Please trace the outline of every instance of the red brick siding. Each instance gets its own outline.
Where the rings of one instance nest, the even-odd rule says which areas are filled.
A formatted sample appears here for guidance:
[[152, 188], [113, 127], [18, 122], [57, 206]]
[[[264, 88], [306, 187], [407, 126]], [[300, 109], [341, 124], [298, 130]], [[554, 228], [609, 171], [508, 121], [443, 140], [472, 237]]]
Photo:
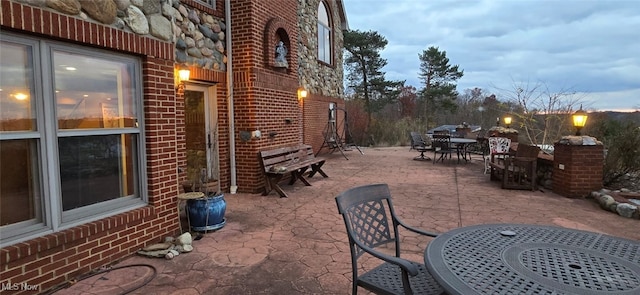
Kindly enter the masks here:
[[[238, 191], [243, 192], [259, 192], [263, 186], [263, 179], [258, 156], [259, 150], [301, 142], [302, 129], [301, 108], [297, 99], [297, 91], [299, 84], [296, 70], [298, 67], [297, 46], [288, 46], [288, 54], [289, 70], [280, 70], [274, 68], [264, 61], [273, 54], [268, 50], [270, 45], [275, 50], [275, 36], [270, 36], [280, 29], [284, 29], [291, 42], [297, 42], [298, 38], [297, 25], [297, 0], [277, 0], [261, 1], [239, 0], [231, 3], [233, 39], [233, 58], [236, 158]], [[238, 135], [242, 131], [253, 131], [260, 130], [263, 138], [243, 142]], [[293, 123], [285, 124], [285, 118], [293, 118]], [[270, 132], [278, 133], [275, 137], [269, 137]]]
[[[604, 157], [602, 145], [590, 146], [576, 146], [555, 144], [554, 150], [553, 187], [553, 191], [564, 196], [573, 198], [586, 196], [592, 191], [600, 190], [603, 186], [603, 165]], [[559, 168], [560, 164], [564, 165], [564, 170]]]
[[[167, 235], [175, 235], [178, 230], [178, 218], [175, 197], [178, 192], [176, 169], [178, 165], [178, 120], [181, 108], [180, 102], [176, 100], [173, 76], [173, 64], [174, 51], [173, 44], [119, 30], [73, 17], [59, 14], [44, 8], [37, 8], [9, 1], [1, 1], [0, 22], [2, 29], [54, 38], [137, 55], [142, 57], [144, 98], [146, 149], [147, 154], [148, 206], [5, 247], [0, 250], [0, 283], [25, 283], [39, 286], [39, 291], [44, 291], [88, 271], [114, 262]], [[219, 99], [223, 102], [225, 96], [221, 94]]]
[[[316, 152], [320, 149], [324, 141], [324, 134], [328, 121], [329, 103], [333, 102], [340, 108], [344, 109], [345, 105], [343, 100], [332, 97], [323, 96], [315, 94], [311, 94], [304, 102], [304, 142], [311, 145]], [[339, 110], [335, 112], [337, 116], [336, 124], [344, 124], [344, 112]], [[339, 132], [343, 130], [343, 126], [336, 126]], [[327, 152], [329, 150], [324, 149], [321, 153]], [[340, 134], [344, 140], [345, 134]]]

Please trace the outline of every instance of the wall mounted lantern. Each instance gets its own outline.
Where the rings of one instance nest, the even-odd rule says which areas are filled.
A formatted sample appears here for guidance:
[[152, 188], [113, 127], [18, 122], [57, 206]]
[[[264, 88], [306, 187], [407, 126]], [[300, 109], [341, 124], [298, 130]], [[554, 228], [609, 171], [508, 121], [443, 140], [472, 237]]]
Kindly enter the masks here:
[[298, 100], [300, 101], [307, 97], [308, 96], [308, 92], [305, 88], [301, 87], [297, 90], [297, 92]]
[[576, 136], [580, 136], [581, 134], [581, 129], [585, 126], [588, 116], [586, 112], [582, 110], [582, 105], [580, 105], [580, 109], [575, 112], [572, 116], [573, 125], [576, 129]]
[[504, 122], [506, 126], [506, 128], [510, 128], [510, 124], [512, 123], [512, 117], [508, 115], [504, 117]]
[[176, 89], [179, 89], [184, 82], [189, 80], [190, 78], [190, 71], [188, 67], [184, 65], [180, 65], [176, 70], [174, 74], [175, 80], [175, 85]]

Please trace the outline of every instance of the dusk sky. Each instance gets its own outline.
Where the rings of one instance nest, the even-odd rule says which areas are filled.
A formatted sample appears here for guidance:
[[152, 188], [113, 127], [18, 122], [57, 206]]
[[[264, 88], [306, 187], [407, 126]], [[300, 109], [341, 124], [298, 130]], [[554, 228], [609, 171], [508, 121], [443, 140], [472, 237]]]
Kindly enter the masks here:
[[640, 111], [640, 0], [553, 0], [524, 1], [516, 0], [344, 0], [349, 29], [364, 31], [377, 31], [389, 41], [381, 56], [389, 62], [384, 69], [388, 80], [406, 80], [408, 84], [420, 89], [424, 87], [418, 77], [420, 62], [417, 55], [430, 46], [435, 46], [446, 52], [451, 64], [460, 66], [464, 71], [464, 77], [458, 80], [458, 92], [477, 87], [498, 95], [502, 89], [513, 89], [513, 84], [526, 83], [532, 84], [543, 83], [553, 92], [565, 91], [577, 93], [576, 97], [581, 99], [586, 109]]

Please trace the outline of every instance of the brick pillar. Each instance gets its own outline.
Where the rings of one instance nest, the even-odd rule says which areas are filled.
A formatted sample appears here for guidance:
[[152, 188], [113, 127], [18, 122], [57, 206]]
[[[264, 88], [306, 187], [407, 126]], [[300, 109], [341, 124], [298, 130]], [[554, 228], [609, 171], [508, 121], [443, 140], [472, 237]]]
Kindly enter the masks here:
[[600, 190], [603, 186], [603, 176], [604, 154], [603, 145], [572, 145], [557, 143], [554, 146], [553, 191], [558, 194], [571, 198], [586, 197], [590, 192]]

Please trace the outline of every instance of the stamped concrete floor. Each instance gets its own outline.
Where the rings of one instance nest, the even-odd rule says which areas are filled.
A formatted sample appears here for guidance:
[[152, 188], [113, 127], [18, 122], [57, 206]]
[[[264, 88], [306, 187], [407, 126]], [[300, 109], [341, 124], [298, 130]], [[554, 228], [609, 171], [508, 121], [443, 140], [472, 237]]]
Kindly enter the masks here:
[[[227, 204], [226, 225], [218, 231], [206, 233], [202, 239], [193, 242], [194, 252], [182, 254], [170, 260], [132, 256], [115, 265], [114, 270], [82, 280], [55, 294], [116, 294], [144, 283], [147, 278], [153, 279], [130, 294], [351, 294], [351, 274], [350, 257], [344, 225], [337, 211], [334, 196], [351, 187], [375, 183], [385, 183], [389, 185], [397, 212], [406, 223], [434, 232], [444, 232], [460, 226], [488, 223], [521, 223], [553, 225], [604, 233], [640, 241], [639, 221], [625, 218], [600, 209], [593, 200], [565, 198], [547, 190], [534, 191], [503, 190], [483, 172], [482, 161], [477, 157], [470, 162], [458, 164], [454, 161], [445, 164], [411, 160], [419, 153], [406, 147], [364, 149], [364, 156], [355, 150], [346, 152], [348, 161], [338, 153], [321, 155], [329, 159], [323, 168], [330, 178], [314, 177], [310, 180], [312, 186], [307, 187], [298, 182], [292, 186], [282, 184], [290, 198], [279, 198], [275, 192], [267, 196], [256, 194], [225, 194]], [[402, 255], [411, 260], [422, 261], [422, 253], [429, 241], [404, 232]], [[362, 269], [369, 269], [375, 263], [371, 260], [363, 262]], [[153, 277], [153, 269], [139, 264], [153, 265], [157, 274]]]

